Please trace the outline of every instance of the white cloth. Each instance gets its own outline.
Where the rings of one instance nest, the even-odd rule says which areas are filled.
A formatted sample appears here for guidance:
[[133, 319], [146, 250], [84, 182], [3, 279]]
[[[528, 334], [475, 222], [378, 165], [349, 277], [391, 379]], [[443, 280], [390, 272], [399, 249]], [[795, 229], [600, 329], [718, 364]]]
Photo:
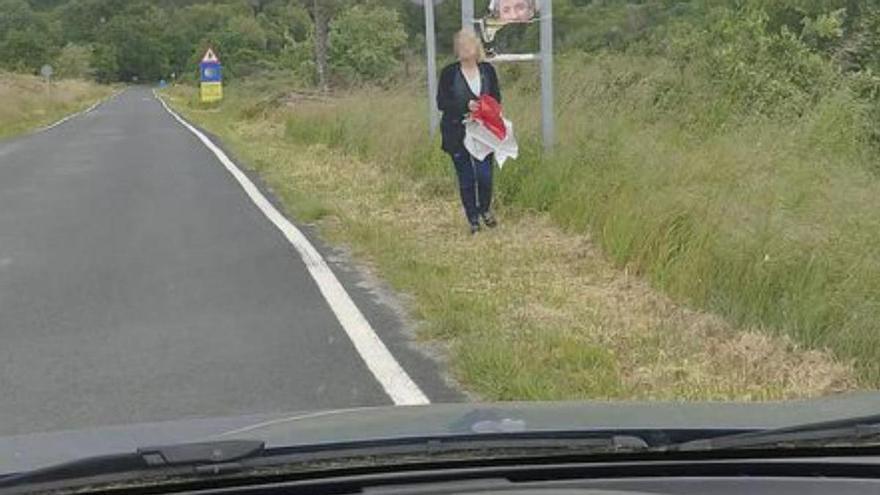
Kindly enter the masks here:
[[474, 95], [479, 96], [481, 93], [481, 74], [479, 68], [477, 69], [475, 77], [471, 78], [465, 72], [462, 67], [462, 74], [466, 81], [470, 89]]
[[518, 145], [514, 133], [513, 125], [508, 119], [503, 119], [506, 129], [506, 135], [504, 140], [500, 140], [497, 136], [487, 129], [480, 122], [473, 120], [469, 120], [465, 121], [465, 132], [464, 145], [468, 152], [476, 158], [480, 160], [484, 159], [490, 154], [494, 153], [496, 161], [500, 169], [508, 158], [516, 159], [518, 156]]

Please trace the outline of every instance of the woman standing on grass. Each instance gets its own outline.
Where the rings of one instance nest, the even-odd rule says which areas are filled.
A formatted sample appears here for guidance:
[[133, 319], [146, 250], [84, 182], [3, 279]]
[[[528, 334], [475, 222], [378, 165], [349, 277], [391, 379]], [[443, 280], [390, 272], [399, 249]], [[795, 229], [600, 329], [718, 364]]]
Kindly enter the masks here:
[[440, 77], [437, 98], [437, 106], [443, 113], [441, 123], [442, 149], [451, 155], [457, 174], [462, 202], [472, 235], [479, 231], [481, 218], [487, 227], [495, 227], [497, 223], [490, 210], [492, 197], [492, 154], [482, 160], [477, 160], [464, 147], [465, 128], [462, 122], [467, 114], [477, 109], [477, 99], [482, 95], [492, 95], [500, 104], [501, 95], [496, 72], [492, 65], [483, 61], [484, 55], [482, 44], [473, 31], [464, 29], [454, 36], [454, 48], [458, 61], [444, 68]]

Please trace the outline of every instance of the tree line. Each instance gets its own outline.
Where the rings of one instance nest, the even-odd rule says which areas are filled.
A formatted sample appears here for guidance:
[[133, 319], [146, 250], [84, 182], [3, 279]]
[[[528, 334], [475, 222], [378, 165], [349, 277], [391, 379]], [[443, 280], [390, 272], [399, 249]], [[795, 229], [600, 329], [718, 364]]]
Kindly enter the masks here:
[[360, 2], [349, 0], [134, 0], [0, 0], [0, 69], [34, 73], [45, 63], [52, 63], [61, 77], [90, 77], [104, 82], [194, 77], [198, 60], [207, 47], [212, 47], [221, 55], [228, 77], [245, 77], [264, 70], [289, 70], [326, 87], [334, 73], [353, 79], [380, 79], [388, 76], [401, 58], [408, 38], [405, 22], [408, 8], [393, 0]]
[[[288, 71], [303, 82], [324, 88], [336, 84], [388, 81], [410, 60], [420, 60], [424, 44], [423, 9], [411, 0], [0, 0], [0, 69], [36, 73], [43, 64], [52, 63], [61, 77], [92, 78], [104, 82], [196, 77], [197, 62], [208, 46], [215, 48], [224, 62], [227, 78], [247, 77], [265, 71]], [[712, 57], [701, 47], [689, 46], [699, 32], [716, 29], [721, 18], [746, 30], [749, 23], [760, 22], [761, 35], [790, 37], [814, 55], [819, 56], [846, 71], [880, 70], [880, 15], [872, 0], [554, 0], [556, 42], [559, 52], [614, 50], [687, 57]], [[440, 51], [448, 56], [451, 35], [459, 26], [459, 0], [445, 0], [437, 8]], [[522, 51], [537, 48], [538, 26], [534, 24], [507, 28], [497, 41], [503, 50]], [[487, 9], [488, 0], [476, 0], [477, 12]], [[701, 39], [712, 46], [725, 40]], [[692, 49], [691, 54], [674, 51]]]

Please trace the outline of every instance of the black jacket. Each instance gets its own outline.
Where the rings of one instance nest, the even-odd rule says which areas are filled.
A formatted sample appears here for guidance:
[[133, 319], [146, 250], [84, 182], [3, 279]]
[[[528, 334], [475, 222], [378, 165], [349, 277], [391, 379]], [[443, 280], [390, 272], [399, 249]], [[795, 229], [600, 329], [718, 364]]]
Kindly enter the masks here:
[[[447, 66], [442, 70], [439, 81], [437, 99], [437, 105], [442, 113], [441, 125], [442, 149], [451, 155], [464, 149], [463, 143], [465, 132], [462, 122], [468, 111], [468, 102], [477, 99], [480, 95], [474, 95], [461, 71], [461, 64], [457, 62]], [[481, 80], [481, 95], [489, 94], [501, 104], [501, 93], [496, 72], [492, 65], [482, 61], [479, 65]]]

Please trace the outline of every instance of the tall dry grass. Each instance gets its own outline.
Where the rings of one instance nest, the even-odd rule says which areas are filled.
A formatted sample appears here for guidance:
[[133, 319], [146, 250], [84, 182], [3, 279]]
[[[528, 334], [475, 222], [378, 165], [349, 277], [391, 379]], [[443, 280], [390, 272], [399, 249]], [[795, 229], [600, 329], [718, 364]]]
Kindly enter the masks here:
[[[498, 175], [499, 203], [507, 216], [523, 211], [544, 212], [569, 231], [589, 233], [618, 265], [643, 275], [676, 300], [723, 315], [739, 326], [760, 327], [814, 349], [831, 349], [840, 360], [854, 361], [864, 386], [880, 386], [880, 239], [880, 161], [866, 137], [863, 108], [848, 88], [840, 87], [801, 115], [737, 115], [712, 93], [713, 87], [658, 58], [612, 55], [571, 57], [560, 64], [557, 75], [558, 150], [549, 157], [540, 152], [538, 80], [534, 71], [522, 66], [502, 70], [507, 115], [515, 121], [523, 155]], [[381, 164], [386, 171], [412, 176], [427, 190], [446, 188], [448, 160], [425, 135], [424, 101], [418, 86], [387, 91], [359, 91], [330, 104], [299, 105], [287, 119], [286, 138], [296, 143], [321, 143]]]
[[85, 81], [73, 80], [54, 81], [50, 87], [41, 79], [33, 76], [0, 72], [0, 138], [13, 135], [48, 124], [83, 108], [108, 95], [112, 88]]
[[[199, 106], [193, 89], [178, 87], [171, 94], [172, 103], [187, 116], [222, 138], [244, 163], [254, 167], [297, 221], [319, 222], [321, 232], [331, 240], [351, 246], [359, 260], [368, 262], [391, 285], [409, 295], [409, 309], [418, 322], [419, 336], [446, 350], [452, 374], [469, 390], [488, 400], [615, 398], [672, 399], [772, 399], [816, 396], [854, 387], [851, 363], [835, 359], [824, 350], [810, 350], [783, 335], [769, 335], [759, 327], [734, 327], [722, 319], [675, 303], [626, 269], [615, 268], [587, 233], [563, 229], [550, 215], [549, 201], [542, 207], [530, 206], [522, 186], [540, 178], [535, 173], [558, 165], [537, 155], [536, 126], [521, 125], [525, 156], [499, 174], [501, 228], [469, 238], [457, 200], [452, 169], [446, 156], [425, 135], [424, 103], [416, 86], [388, 91], [360, 91], [330, 98], [290, 91], [283, 81], [260, 81], [228, 88], [227, 98], [220, 106]], [[509, 113], [519, 122], [537, 111], [526, 73], [516, 82], [507, 74]], [[539, 196], [557, 202], [559, 191]]]

